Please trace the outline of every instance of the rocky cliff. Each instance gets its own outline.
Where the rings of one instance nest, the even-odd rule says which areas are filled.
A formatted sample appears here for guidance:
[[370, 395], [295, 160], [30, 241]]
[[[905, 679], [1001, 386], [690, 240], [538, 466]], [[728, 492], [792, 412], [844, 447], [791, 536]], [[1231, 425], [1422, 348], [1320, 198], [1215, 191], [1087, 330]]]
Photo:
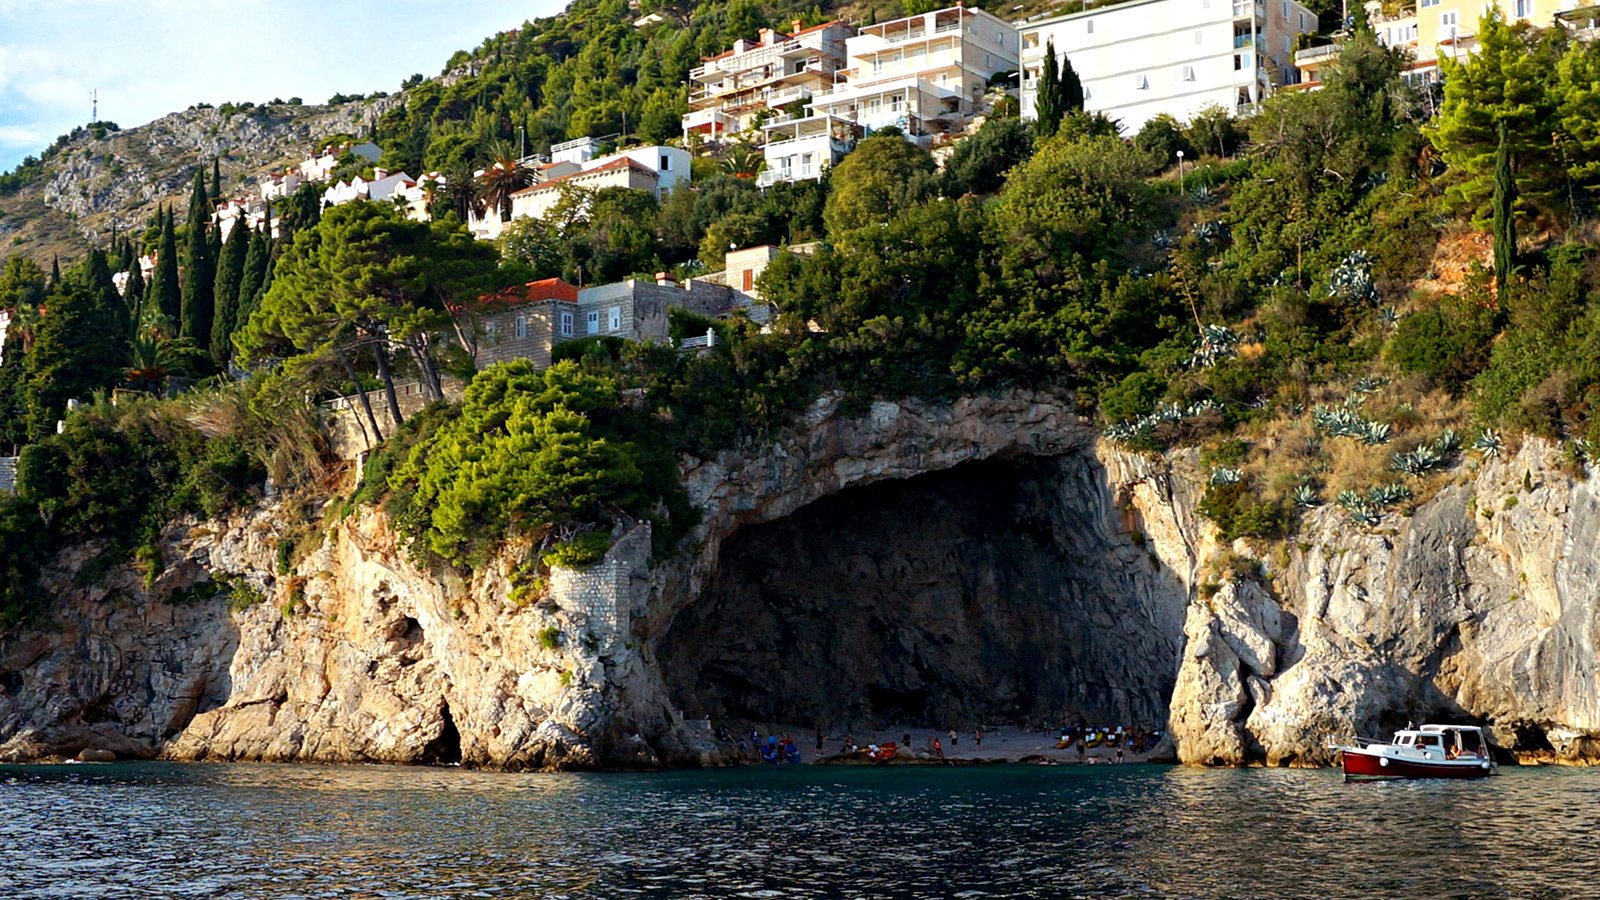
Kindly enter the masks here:
[[277, 571], [285, 510], [278, 506], [170, 531], [166, 570], [150, 585], [132, 569], [86, 578], [93, 547], [63, 557], [48, 587], [59, 599], [51, 627], [0, 641], [0, 757], [27, 758], [101, 747], [125, 755], [175, 758], [440, 762], [517, 767], [651, 766], [718, 762], [704, 716], [844, 728], [897, 723], [1056, 722], [1062, 716], [1170, 725], [1184, 762], [1302, 764], [1324, 761], [1327, 737], [1445, 716], [1488, 721], [1501, 745], [1528, 757], [1578, 761], [1600, 758], [1600, 693], [1595, 686], [1600, 510], [1594, 483], [1561, 474], [1555, 450], [1531, 441], [1515, 455], [1463, 469], [1413, 516], [1358, 530], [1336, 509], [1313, 510], [1294, 544], [1251, 564], [1241, 548], [1221, 548], [1195, 510], [1202, 486], [1191, 457], [1149, 458], [1113, 450], [1060, 399], [1022, 393], [939, 405], [879, 403], [858, 417], [823, 399], [785, 439], [687, 465], [684, 480], [703, 521], [675, 552], [653, 558], [648, 525], [624, 529], [603, 563], [583, 571], [556, 570], [546, 596], [519, 605], [511, 588], [522, 547], [466, 578], [413, 567], [381, 513], [359, 512], [329, 525], [320, 546], [288, 572]]

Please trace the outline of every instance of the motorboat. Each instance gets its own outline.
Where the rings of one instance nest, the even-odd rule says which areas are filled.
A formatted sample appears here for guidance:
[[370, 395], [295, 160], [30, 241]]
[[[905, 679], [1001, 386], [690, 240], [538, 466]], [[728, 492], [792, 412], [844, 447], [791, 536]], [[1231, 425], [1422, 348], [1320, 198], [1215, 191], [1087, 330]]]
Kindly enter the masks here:
[[1485, 733], [1479, 726], [1426, 724], [1418, 728], [1397, 731], [1390, 742], [1356, 738], [1353, 744], [1331, 744], [1330, 748], [1340, 753], [1345, 779], [1476, 778], [1498, 774]]

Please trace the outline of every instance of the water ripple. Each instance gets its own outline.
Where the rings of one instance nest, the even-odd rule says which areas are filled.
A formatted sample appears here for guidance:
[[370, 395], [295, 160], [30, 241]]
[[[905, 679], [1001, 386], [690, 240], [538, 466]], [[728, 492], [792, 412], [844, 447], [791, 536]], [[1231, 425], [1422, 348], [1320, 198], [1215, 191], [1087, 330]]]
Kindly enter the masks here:
[[110, 766], [0, 767], [0, 896], [20, 898], [225, 897], [323, 898], [328, 897], [782, 898], [787, 897], [1382, 897], [1423, 893], [1436, 897], [1567, 897], [1595, 894], [1600, 861], [1591, 825], [1600, 818], [1600, 771], [1528, 769], [1485, 781], [1345, 785], [1332, 772], [1210, 771], [1145, 767], [1014, 767], [955, 770], [790, 768], [646, 775], [527, 775], [387, 767], [129, 764]]

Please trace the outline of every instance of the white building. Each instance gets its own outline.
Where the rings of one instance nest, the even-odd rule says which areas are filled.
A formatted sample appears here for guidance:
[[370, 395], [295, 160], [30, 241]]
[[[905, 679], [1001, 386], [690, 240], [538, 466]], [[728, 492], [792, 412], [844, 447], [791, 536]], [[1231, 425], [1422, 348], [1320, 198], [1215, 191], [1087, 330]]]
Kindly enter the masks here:
[[375, 163], [381, 158], [381, 148], [370, 142], [358, 143], [326, 148], [319, 154], [308, 156], [300, 165], [300, 175], [307, 181], [325, 181], [338, 165], [338, 161], [345, 151], [370, 163]]
[[775, 183], [819, 179], [831, 167], [838, 164], [853, 148], [860, 131], [860, 126], [838, 116], [823, 114], [794, 119], [782, 116], [763, 126], [765, 167], [758, 177], [758, 184], [764, 188]]
[[845, 81], [812, 97], [813, 116], [830, 115], [860, 125], [867, 131], [896, 125], [914, 142], [929, 145], [935, 135], [959, 133], [967, 122], [984, 111], [984, 99], [991, 77], [1019, 70], [1019, 34], [1014, 26], [983, 11], [957, 6], [860, 28], [860, 33], [846, 41], [848, 68], [841, 71]]
[[758, 41], [737, 40], [730, 50], [708, 59], [690, 72], [689, 112], [681, 119], [685, 138], [696, 133], [715, 141], [725, 135], [750, 129], [757, 115], [798, 101], [807, 102], [817, 93], [830, 89], [846, 63], [846, 42], [855, 31], [841, 20], [802, 29], [799, 19], [794, 21], [789, 33], [762, 28]]
[[[9, 309], [0, 308], [0, 365], [4, 364], [4, 349], [6, 336], [11, 321], [12, 315]], [[123, 289], [120, 285], [118, 288], [120, 294]]]
[[1037, 89], [1047, 46], [1071, 63], [1084, 85], [1086, 111], [1103, 113], [1117, 121], [1125, 133], [1137, 132], [1149, 119], [1163, 113], [1185, 121], [1215, 104], [1237, 114], [1248, 112], [1275, 89], [1299, 80], [1294, 64], [1296, 36], [1317, 29], [1317, 16], [1296, 0], [1133, 0], [1112, 6], [1072, 12], [1021, 24], [1023, 66], [1021, 107], [1024, 118], [1034, 118]]
[[342, 181], [328, 188], [324, 193], [322, 203], [324, 208], [360, 199], [375, 201], [388, 200], [399, 192], [416, 186], [415, 180], [405, 173], [390, 173], [380, 168], [374, 170], [373, 178], [368, 179], [358, 175], [348, 182]]
[[[591, 191], [614, 187], [649, 191], [660, 201], [671, 191], [690, 182], [690, 154], [683, 149], [656, 145], [632, 148], [602, 157], [593, 157], [591, 138], [552, 147], [553, 162], [536, 168], [537, 183], [512, 195], [511, 218], [544, 218], [560, 201], [566, 188], [580, 188]], [[469, 216], [468, 227], [475, 237], [491, 241], [499, 236], [504, 226], [496, 210], [487, 210], [484, 216]]]
[[281, 173], [272, 173], [263, 178], [259, 186], [262, 199], [266, 201], [288, 197], [294, 193], [304, 181], [299, 171], [291, 169]]

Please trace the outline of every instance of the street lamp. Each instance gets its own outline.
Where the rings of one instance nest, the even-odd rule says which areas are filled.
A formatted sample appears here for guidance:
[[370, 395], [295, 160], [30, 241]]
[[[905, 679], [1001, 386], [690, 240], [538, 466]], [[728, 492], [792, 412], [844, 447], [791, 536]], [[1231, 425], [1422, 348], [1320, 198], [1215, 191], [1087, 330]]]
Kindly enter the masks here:
[[1184, 151], [1180, 149], [1176, 153], [1178, 161], [1178, 165], [1180, 172], [1180, 194], [1184, 193], [1185, 189], [1184, 172]]

